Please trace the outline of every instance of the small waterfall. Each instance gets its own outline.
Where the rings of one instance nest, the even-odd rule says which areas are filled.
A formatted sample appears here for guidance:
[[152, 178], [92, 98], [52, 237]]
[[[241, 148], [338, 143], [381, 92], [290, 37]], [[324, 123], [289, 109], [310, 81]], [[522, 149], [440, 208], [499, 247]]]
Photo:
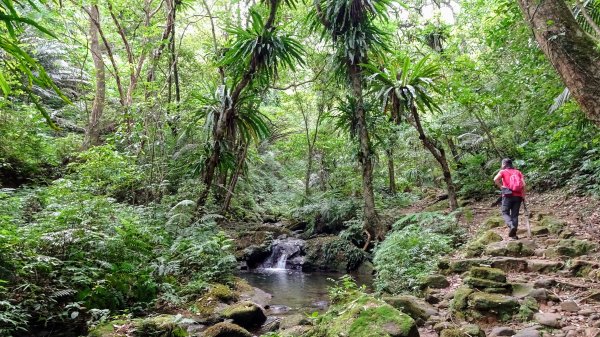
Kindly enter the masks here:
[[284, 239], [280, 239], [274, 240], [271, 246], [271, 254], [261, 265], [258, 269], [272, 269], [276, 270], [295, 269], [301, 269], [301, 267], [304, 262], [303, 252], [304, 244], [304, 240], [293, 238], [286, 238]]

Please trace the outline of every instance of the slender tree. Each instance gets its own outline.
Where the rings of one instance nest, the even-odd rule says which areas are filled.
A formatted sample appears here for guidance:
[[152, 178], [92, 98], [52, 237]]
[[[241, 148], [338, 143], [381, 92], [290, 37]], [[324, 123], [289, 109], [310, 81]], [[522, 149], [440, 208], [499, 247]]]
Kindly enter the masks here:
[[354, 103], [353, 119], [356, 123], [357, 137], [359, 141], [359, 160], [362, 170], [362, 177], [364, 208], [364, 228], [367, 234], [366, 249], [372, 239], [382, 240], [387, 229], [381, 225], [376, 209], [373, 187], [373, 153], [367, 123], [367, 113], [365, 106], [363, 94], [364, 84], [363, 71], [361, 65], [367, 63], [369, 51], [385, 48], [384, 33], [376, 26], [375, 21], [379, 18], [383, 18], [391, 1], [385, 0], [317, 0], [314, 5], [314, 9], [311, 15], [316, 19], [313, 28], [321, 27], [322, 36], [331, 40], [334, 44], [339, 74], [347, 81]]
[[89, 34], [90, 46], [90, 50], [94, 65], [95, 71], [95, 90], [94, 99], [91, 112], [89, 117], [89, 121], [85, 133], [84, 148], [89, 148], [87, 147], [98, 145], [100, 141], [100, 123], [103, 113], [105, 102], [106, 90], [105, 67], [100, 47], [98, 35], [98, 28], [94, 22], [94, 21], [99, 22], [100, 18], [99, 10], [97, 5], [90, 5], [90, 29]]

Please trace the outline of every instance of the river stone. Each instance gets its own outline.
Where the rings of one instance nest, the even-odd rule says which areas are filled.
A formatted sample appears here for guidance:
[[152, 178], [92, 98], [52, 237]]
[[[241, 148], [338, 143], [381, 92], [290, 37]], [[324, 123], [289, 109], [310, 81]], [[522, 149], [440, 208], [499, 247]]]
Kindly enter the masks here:
[[534, 315], [534, 319], [539, 323], [545, 326], [553, 328], [560, 328], [561, 326], [561, 322], [562, 316], [561, 314], [553, 313], [538, 313]]
[[512, 336], [516, 333], [515, 332], [512, 328], [508, 327], [496, 327], [492, 329], [492, 330], [489, 337], [499, 337]]
[[204, 331], [203, 336], [206, 337], [252, 337], [252, 334], [245, 329], [233, 323], [222, 322], [210, 327]]
[[261, 326], [265, 322], [267, 318], [262, 308], [256, 304], [252, 302], [247, 301], [243, 301], [232, 305], [228, 307], [223, 310], [222, 314], [225, 318], [232, 319], [234, 323], [239, 325], [245, 328], [252, 328]]

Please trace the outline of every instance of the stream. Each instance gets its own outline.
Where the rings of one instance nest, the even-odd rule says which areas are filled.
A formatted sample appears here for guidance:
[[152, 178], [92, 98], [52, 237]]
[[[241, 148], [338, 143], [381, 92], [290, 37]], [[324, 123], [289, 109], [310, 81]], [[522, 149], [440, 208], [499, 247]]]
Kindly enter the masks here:
[[[272, 295], [271, 304], [266, 314], [278, 316], [300, 313], [305, 313], [309, 314], [315, 311], [322, 312], [326, 310], [329, 304], [328, 293], [328, 287], [333, 284], [329, 279], [337, 279], [343, 275], [338, 273], [325, 273], [321, 272], [307, 273], [295, 270], [266, 268], [243, 273], [239, 275], [252, 286], [264, 290]], [[369, 289], [372, 283], [372, 277], [367, 275], [352, 275], [359, 285], [365, 285]]]

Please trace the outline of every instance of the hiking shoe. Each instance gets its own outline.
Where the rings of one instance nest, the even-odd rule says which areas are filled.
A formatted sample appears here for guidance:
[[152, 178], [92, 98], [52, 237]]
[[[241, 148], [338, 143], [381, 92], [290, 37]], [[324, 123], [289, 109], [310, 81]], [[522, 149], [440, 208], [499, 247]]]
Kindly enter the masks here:
[[511, 227], [509, 233], [509, 237], [513, 238], [516, 237], [517, 229], [516, 227]]
[[509, 237], [511, 238], [509, 239], [514, 241], [519, 240], [519, 237], [515, 235], [516, 236]]

